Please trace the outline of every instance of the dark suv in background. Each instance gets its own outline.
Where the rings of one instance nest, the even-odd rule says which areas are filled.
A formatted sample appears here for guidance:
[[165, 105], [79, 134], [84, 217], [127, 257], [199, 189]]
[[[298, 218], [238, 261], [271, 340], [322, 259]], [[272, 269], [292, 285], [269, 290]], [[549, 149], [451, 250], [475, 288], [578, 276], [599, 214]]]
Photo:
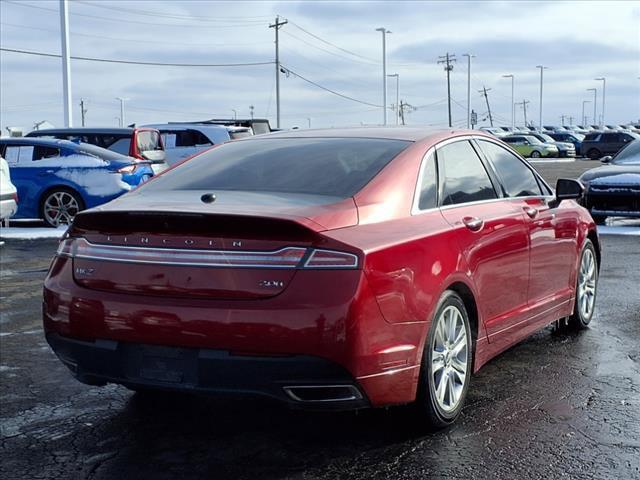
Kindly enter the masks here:
[[633, 140], [640, 139], [640, 135], [631, 132], [609, 131], [603, 132], [595, 132], [587, 134], [582, 143], [581, 150], [583, 154], [590, 158], [595, 160], [607, 155], [614, 155], [626, 145]]

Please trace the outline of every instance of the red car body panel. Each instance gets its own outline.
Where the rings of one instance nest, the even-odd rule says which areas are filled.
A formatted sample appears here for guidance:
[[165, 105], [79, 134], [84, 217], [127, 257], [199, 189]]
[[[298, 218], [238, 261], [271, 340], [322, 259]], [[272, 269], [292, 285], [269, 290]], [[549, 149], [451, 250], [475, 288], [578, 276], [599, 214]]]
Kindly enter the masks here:
[[[144, 214], [151, 218], [189, 214], [195, 219], [179, 230], [145, 227], [145, 216], [136, 217], [144, 189], [80, 216], [70, 233], [98, 245], [166, 247], [165, 241], [184, 250], [267, 251], [290, 246], [331, 249], [356, 254], [360, 263], [356, 270], [269, 270], [218, 268], [213, 277], [208, 269], [183, 266], [131, 265], [59, 256], [54, 259], [44, 287], [44, 331], [82, 340], [107, 339], [120, 342], [225, 350], [240, 355], [312, 355], [334, 362], [348, 370], [373, 406], [407, 403], [415, 399], [424, 344], [439, 297], [450, 287], [467, 292], [476, 301], [468, 308], [475, 321], [474, 371], [502, 351], [551, 322], [572, 313], [578, 258], [587, 236], [595, 240], [595, 225], [587, 212], [572, 201], [564, 201], [556, 208], [548, 208], [548, 198], [506, 198], [473, 204], [461, 204], [412, 213], [418, 174], [424, 154], [442, 141], [470, 136], [493, 138], [478, 132], [438, 132], [431, 135], [412, 129], [359, 129], [338, 135], [416, 140], [353, 197], [326, 204], [303, 196], [277, 200], [266, 195], [244, 196], [237, 203], [232, 194], [210, 205], [199, 201], [199, 192], [175, 192], [165, 199], [152, 198], [144, 204]], [[485, 222], [480, 232], [470, 231], [463, 222], [468, 217], [479, 217]], [[131, 223], [111, 222], [110, 217], [131, 215]], [[257, 280], [274, 282], [278, 289], [259, 287]], [[322, 131], [305, 134], [330, 137], [336, 132]], [[534, 219], [525, 212], [529, 207], [538, 210]]]

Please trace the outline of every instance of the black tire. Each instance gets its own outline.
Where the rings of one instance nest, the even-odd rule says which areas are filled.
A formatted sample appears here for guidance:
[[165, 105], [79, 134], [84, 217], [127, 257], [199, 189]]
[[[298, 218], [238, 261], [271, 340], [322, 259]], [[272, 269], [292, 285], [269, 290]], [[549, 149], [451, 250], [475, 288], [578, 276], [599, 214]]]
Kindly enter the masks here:
[[539, 151], [535, 150], [531, 152], [530, 157], [533, 158], [541, 158], [541, 153]]
[[[70, 224], [74, 216], [85, 208], [84, 202], [81, 196], [75, 191], [69, 188], [63, 187], [56, 187], [47, 191], [42, 195], [40, 203], [40, 218], [42, 218], [47, 226], [55, 228], [63, 224]], [[49, 206], [56, 202], [56, 198], [68, 199], [73, 204], [73, 208], [63, 208], [64, 212], [62, 212], [57, 224], [50, 211]], [[57, 203], [60, 204], [59, 200]]]
[[[451, 425], [459, 416], [463, 408], [472, 371], [472, 363], [473, 339], [471, 334], [468, 314], [463, 301], [458, 294], [448, 289], [440, 299], [430, 326], [423, 352], [418, 393], [415, 405], [421, 418], [425, 420], [428, 427], [435, 429], [440, 429]], [[466, 349], [457, 356], [442, 355], [444, 367], [435, 372], [433, 368], [434, 350], [438, 338], [437, 328], [443, 313], [453, 306], [460, 314], [466, 337]], [[449, 410], [444, 409], [437, 398], [436, 377], [440, 382], [444, 382], [446, 369], [453, 370], [451, 359], [455, 357], [461, 359], [466, 358], [466, 370], [463, 383], [457, 383], [462, 389], [458, 399], [453, 408]], [[443, 387], [443, 398], [448, 393], [452, 395], [450, 387]], [[454, 328], [454, 335], [458, 336], [462, 330]], [[443, 372], [437, 377], [440, 370]], [[461, 379], [458, 374], [457, 380]]]
[[587, 157], [593, 160], [597, 160], [601, 158], [602, 157], [602, 153], [597, 149], [595, 148], [593, 148], [587, 151]]
[[592, 217], [594, 221], [597, 225], [605, 225], [606, 219], [609, 217], [601, 215], [597, 215], [591, 214]]
[[[576, 278], [576, 292], [574, 304], [574, 312], [568, 319], [568, 327], [575, 330], [586, 329], [592, 319], [595, 308], [595, 303], [597, 295], [598, 276], [599, 272], [596, 252], [592, 242], [587, 239], [581, 253]], [[593, 299], [591, 308], [586, 311], [581, 305], [583, 298], [583, 262], [589, 262], [584, 258], [589, 255], [593, 262]]]

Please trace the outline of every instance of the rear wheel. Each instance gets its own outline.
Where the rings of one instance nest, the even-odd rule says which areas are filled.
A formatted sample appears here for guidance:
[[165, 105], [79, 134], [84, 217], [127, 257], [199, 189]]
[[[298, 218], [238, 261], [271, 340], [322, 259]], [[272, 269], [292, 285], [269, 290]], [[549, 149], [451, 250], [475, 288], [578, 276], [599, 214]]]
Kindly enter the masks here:
[[591, 159], [593, 160], [597, 160], [601, 158], [602, 154], [598, 149], [592, 148], [587, 152], [587, 156]]
[[80, 196], [75, 192], [69, 189], [60, 188], [49, 191], [45, 194], [42, 200], [41, 209], [41, 215], [43, 219], [48, 226], [55, 227], [65, 224], [69, 225], [80, 211], [84, 209], [84, 204]]
[[568, 325], [575, 329], [582, 329], [587, 327], [593, 316], [595, 304], [597, 287], [598, 273], [597, 259], [595, 249], [591, 241], [587, 240], [582, 251], [577, 276], [575, 302], [573, 315], [569, 318]]
[[531, 152], [531, 158], [539, 158], [541, 157], [541, 153], [539, 151], [535, 150]]
[[423, 355], [419, 390], [416, 405], [431, 427], [442, 428], [452, 424], [460, 414], [465, 400], [471, 375], [472, 357], [472, 340], [467, 312], [464, 303], [457, 293], [449, 290], [444, 293], [440, 300], [430, 328]]

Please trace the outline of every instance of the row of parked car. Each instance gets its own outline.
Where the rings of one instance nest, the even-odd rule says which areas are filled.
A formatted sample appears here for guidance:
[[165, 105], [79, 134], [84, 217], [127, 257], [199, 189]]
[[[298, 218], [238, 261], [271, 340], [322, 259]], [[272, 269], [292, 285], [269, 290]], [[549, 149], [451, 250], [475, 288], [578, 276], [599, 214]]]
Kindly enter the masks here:
[[567, 127], [544, 126], [541, 131], [533, 127], [481, 127], [481, 130], [488, 132], [510, 144], [525, 157], [537, 158], [546, 157], [565, 157], [582, 156], [596, 160], [608, 155], [614, 155], [630, 142], [640, 137], [640, 125], [621, 126], [617, 128], [612, 125], [602, 130], [597, 130], [590, 126], [588, 131], [583, 126]]
[[79, 211], [105, 203], [140, 185], [169, 167], [215, 145], [252, 135], [271, 131], [268, 121], [259, 119], [243, 120], [214, 119], [200, 122], [148, 125], [125, 128], [75, 128], [35, 130], [21, 138], [0, 138], [0, 151], [6, 171], [2, 175], [6, 184], [10, 172], [15, 188], [3, 185], [2, 192], [3, 209], [1, 218], [41, 218], [50, 226], [68, 224]]

